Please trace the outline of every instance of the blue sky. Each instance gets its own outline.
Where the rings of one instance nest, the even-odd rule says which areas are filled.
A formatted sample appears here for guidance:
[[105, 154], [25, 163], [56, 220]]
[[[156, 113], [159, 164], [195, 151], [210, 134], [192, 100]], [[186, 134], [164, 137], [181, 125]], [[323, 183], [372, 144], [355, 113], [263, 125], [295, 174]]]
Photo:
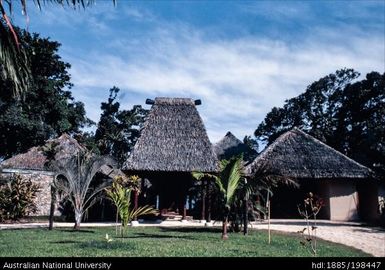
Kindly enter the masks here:
[[[115, 85], [121, 89], [120, 101], [122, 108], [131, 108], [135, 103], [144, 105], [145, 99], [159, 96], [200, 98], [203, 102], [198, 108], [211, 140], [216, 143], [229, 130], [241, 139], [246, 135], [251, 135], [273, 106], [283, 106], [284, 100], [302, 93], [311, 82], [344, 67], [353, 68], [364, 75], [372, 70], [385, 72], [385, 1], [184, 1], [134, 1], [118, 0], [116, 8], [110, 0], [97, 0], [95, 5], [88, 9], [74, 10], [46, 3], [41, 12], [28, 0], [29, 21], [28, 28], [62, 44], [59, 55], [73, 66], [70, 71], [74, 85], [72, 90], [74, 97], [85, 103], [87, 115], [97, 123], [100, 113], [100, 103], [108, 98], [108, 89]], [[26, 19], [15, 10], [14, 21], [18, 26], [26, 27]]]

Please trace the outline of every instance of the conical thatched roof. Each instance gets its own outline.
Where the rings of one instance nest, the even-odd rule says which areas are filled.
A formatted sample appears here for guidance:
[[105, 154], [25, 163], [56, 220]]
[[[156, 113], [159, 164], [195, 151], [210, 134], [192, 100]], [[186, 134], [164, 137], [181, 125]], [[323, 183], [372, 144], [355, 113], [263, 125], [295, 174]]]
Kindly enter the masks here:
[[214, 172], [218, 171], [218, 161], [211, 145], [201, 118], [192, 99], [182, 98], [156, 98], [145, 124], [140, 137], [136, 143], [132, 153], [124, 165], [122, 170], [135, 171], [166, 172], [189, 172], [193, 171]]
[[[19, 154], [12, 157], [4, 161], [0, 164], [2, 169], [15, 169], [38, 170], [42, 171], [46, 170], [45, 166], [47, 159], [43, 152], [42, 147], [32, 147], [25, 153]], [[56, 151], [55, 159], [66, 158], [75, 154], [81, 150], [86, 149], [82, 146], [74, 139], [67, 134], [64, 134], [57, 138], [47, 141], [46, 145], [52, 144], [57, 152]]]
[[220, 160], [225, 159], [229, 159], [240, 154], [244, 154], [245, 157], [251, 155], [253, 151], [249, 146], [245, 144], [236, 137], [230, 132], [227, 132], [225, 136], [219, 141], [215, 144], [214, 145], [214, 151]]
[[263, 168], [271, 173], [294, 178], [365, 178], [370, 177], [371, 173], [370, 169], [358, 163], [313, 137], [296, 128], [283, 134], [273, 143], [264, 150], [251, 164], [247, 166], [247, 171], [249, 175], [254, 175], [259, 168]]

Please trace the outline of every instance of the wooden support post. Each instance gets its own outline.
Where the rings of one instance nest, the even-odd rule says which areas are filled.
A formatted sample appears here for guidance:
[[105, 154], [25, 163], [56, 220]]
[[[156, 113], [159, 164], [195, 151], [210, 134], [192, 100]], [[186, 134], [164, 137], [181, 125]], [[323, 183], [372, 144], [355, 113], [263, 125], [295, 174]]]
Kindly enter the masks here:
[[202, 180], [201, 186], [202, 188], [201, 193], [202, 191], [202, 205], [201, 216], [201, 220], [205, 220], [205, 215], [206, 201], [205, 203], [206, 199], [206, 195], [205, 184], [205, 180]]
[[186, 208], [185, 203], [186, 205], [185, 195], [184, 197], [180, 199], [179, 204], [178, 211], [179, 209], [179, 214], [182, 215], [182, 220], [186, 220]]
[[211, 222], [211, 196], [210, 187], [210, 183], [211, 182], [207, 181], [206, 189], [207, 203], [207, 216], [206, 220], [207, 222]]
[[243, 219], [244, 223], [243, 226], [244, 226], [243, 230], [243, 234], [246, 235], [248, 234], [248, 201], [246, 198], [244, 201], [244, 221]]
[[270, 205], [270, 201], [269, 199], [267, 203], [268, 207], [268, 241], [269, 245], [271, 242], [271, 238], [270, 223], [270, 212], [271, 214], [270, 210], [271, 211]]
[[[138, 196], [139, 192], [136, 190], [134, 190], [134, 210], [137, 210], [138, 206]], [[135, 215], [134, 220], [135, 221], [137, 221], [137, 217]]]

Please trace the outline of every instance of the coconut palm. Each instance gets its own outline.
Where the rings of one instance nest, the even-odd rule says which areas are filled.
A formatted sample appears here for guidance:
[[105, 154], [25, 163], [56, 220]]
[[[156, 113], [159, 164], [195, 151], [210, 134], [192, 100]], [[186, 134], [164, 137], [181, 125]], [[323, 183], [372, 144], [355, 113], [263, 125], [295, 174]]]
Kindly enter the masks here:
[[[9, 14], [11, 14], [14, 7], [15, 2], [19, 2], [22, 11], [28, 22], [27, 7], [27, 0], [0, 0], [0, 11], [2, 18], [0, 18], [0, 73], [4, 78], [9, 80], [13, 83], [13, 87], [15, 95], [18, 95], [27, 89], [31, 78], [31, 73], [27, 57], [22, 45], [20, 44], [18, 36], [13, 27]], [[66, 5], [76, 9], [81, 7], [85, 8], [95, 3], [95, 0], [33, 0], [34, 4], [37, 5], [40, 10], [42, 9], [42, 4], [49, 3], [58, 4], [64, 6]], [[112, 0], [113, 4], [116, 5], [116, 0]]]
[[96, 183], [93, 182], [96, 174], [100, 171], [103, 166], [107, 165], [115, 168], [116, 163], [113, 159], [107, 156], [98, 156], [86, 151], [82, 151], [71, 157], [59, 159], [52, 162], [51, 167], [56, 173], [54, 184], [57, 191], [67, 198], [74, 208], [75, 216], [75, 222], [74, 229], [78, 230], [84, 214], [90, 206], [91, 207], [96, 201], [97, 195], [112, 183], [108, 181], [103, 181]]
[[241, 183], [244, 178], [243, 168], [243, 156], [235, 158], [228, 160], [222, 160], [220, 163], [220, 175], [218, 176], [211, 174], [197, 172], [193, 172], [193, 177], [199, 181], [205, 177], [214, 178], [217, 185], [223, 197], [223, 204], [224, 210], [222, 230], [222, 239], [226, 240], [228, 238], [227, 229], [229, 216], [232, 205], [234, 201], [236, 192]]

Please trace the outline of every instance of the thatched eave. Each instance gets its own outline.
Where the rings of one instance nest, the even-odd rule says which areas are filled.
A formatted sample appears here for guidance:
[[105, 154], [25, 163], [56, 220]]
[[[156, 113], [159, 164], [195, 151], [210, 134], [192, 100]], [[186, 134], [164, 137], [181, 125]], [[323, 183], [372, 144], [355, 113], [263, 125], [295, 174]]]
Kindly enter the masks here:
[[252, 163], [247, 166], [247, 174], [252, 176], [258, 172], [262, 167], [264, 171], [269, 171], [269, 173], [294, 178], [330, 179], [333, 178], [347, 179], [352, 178], [370, 178], [373, 172], [368, 168], [351, 159], [345, 155], [313, 137], [298, 129], [295, 128], [283, 134], [274, 142], [263, 151]]

